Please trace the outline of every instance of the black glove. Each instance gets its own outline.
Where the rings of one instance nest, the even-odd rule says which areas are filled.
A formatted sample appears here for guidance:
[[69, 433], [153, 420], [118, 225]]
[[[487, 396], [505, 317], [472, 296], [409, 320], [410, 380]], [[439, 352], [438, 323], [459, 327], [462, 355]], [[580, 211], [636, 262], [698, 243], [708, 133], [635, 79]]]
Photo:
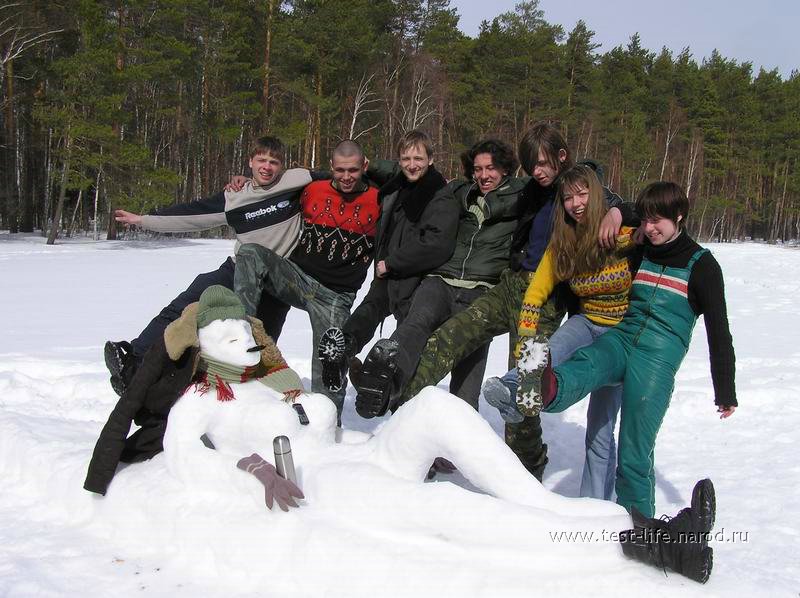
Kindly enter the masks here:
[[265, 486], [265, 501], [267, 508], [272, 509], [274, 499], [282, 511], [288, 511], [289, 507], [299, 507], [294, 498], [304, 499], [302, 491], [291, 481], [281, 477], [274, 466], [255, 452], [249, 457], [243, 458], [237, 462], [237, 467], [255, 476]]

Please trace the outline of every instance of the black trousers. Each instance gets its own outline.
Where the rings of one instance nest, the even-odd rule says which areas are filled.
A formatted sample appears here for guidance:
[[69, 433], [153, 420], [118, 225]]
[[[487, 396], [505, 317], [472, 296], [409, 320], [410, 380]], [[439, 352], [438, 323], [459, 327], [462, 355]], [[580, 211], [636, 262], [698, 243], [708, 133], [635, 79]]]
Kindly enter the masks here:
[[[472, 288], [462, 288], [449, 285], [440, 278], [432, 275], [424, 279], [414, 294], [409, 312], [402, 324], [400, 324], [391, 338], [397, 341], [399, 346], [397, 363], [401, 373], [401, 381], [403, 385], [413, 376], [420, 357], [428, 339], [438, 327], [454, 315], [464, 310], [476, 299], [489, 290], [483, 286]], [[488, 342], [462, 359], [454, 366], [451, 373], [450, 392], [466, 401], [477, 410], [479, 397], [489, 348]]]

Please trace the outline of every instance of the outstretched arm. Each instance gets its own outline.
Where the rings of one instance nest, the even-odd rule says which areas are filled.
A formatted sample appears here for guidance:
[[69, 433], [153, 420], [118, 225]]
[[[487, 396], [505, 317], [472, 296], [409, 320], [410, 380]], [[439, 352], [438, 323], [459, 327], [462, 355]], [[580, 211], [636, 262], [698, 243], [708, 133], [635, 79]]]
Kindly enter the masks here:
[[127, 226], [141, 226], [142, 217], [141, 215], [126, 211], [125, 210], [117, 209], [115, 212], [115, 220]]
[[186, 203], [178, 204], [152, 211], [150, 214], [140, 216], [139, 225], [147, 229], [160, 232], [190, 232], [203, 230], [227, 224], [225, 213], [225, 197], [224, 192], [219, 192], [207, 198]]

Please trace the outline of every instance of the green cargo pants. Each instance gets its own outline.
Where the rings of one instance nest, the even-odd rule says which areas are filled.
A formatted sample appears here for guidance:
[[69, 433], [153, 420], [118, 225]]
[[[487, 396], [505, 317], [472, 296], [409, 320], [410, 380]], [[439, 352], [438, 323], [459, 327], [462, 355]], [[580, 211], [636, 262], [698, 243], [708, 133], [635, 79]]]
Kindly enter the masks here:
[[[467, 309], [447, 320], [428, 340], [414, 375], [405, 386], [402, 397], [402, 403], [417, 395], [424, 387], [436, 384], [444, 378], [460, 360], [497, 336], [510, 332], [509, 368], [514, 366], [513, 352], [522, 300], [529, 283], [531, 272], [516, 272], [506, 269], [501, 274], [500, 282], [470, 305]], [[531, 473], [541, 480], [547, 460], [547, 446], [543, 443], [540, 416], [529, 417], [517, 424], [505, 424], [505, 441]], [[555, 301], [551, 298], [542, 309], [539, 324], [539, 331], [546, 336], [553, 334], [563, 319], [565, 312], [556, 308]]]

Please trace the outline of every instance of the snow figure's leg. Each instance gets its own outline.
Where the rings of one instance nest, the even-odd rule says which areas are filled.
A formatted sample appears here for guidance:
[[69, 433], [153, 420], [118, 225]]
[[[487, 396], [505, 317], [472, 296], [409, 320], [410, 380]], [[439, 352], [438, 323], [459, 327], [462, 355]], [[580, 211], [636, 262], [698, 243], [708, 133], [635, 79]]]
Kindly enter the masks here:
[[674, 384], [675, 369], [668, 363], [656, 360], [652, 354], [644, 354], [639, 351], [633, 351], [630, 356], [626, 372], [623, 392], [619, 444], [619, 460], [616, 482], [617, 502], [629, 510], [634, 507], [647, 517], [653, 517], [655, 510], [654, 448], [657, 434], [669, 403]]
[[463, 401], [439, 389], [429, 388], [398, 410], [395, 414], [378, 432], [373, 440], [375, 448], [370, 458], [379, 466], [399, 477], [410, 480], [423, 480], [434, 458], [440, 456], [452, 461], [470, 482], [493, 496], [524, 505], [550, 510], [560, 514], [575, 516], [617, 515], [622, 512], [618, 506], [606, 501], [565, 498], [548, 491], [530, 474], [484, 419]]

